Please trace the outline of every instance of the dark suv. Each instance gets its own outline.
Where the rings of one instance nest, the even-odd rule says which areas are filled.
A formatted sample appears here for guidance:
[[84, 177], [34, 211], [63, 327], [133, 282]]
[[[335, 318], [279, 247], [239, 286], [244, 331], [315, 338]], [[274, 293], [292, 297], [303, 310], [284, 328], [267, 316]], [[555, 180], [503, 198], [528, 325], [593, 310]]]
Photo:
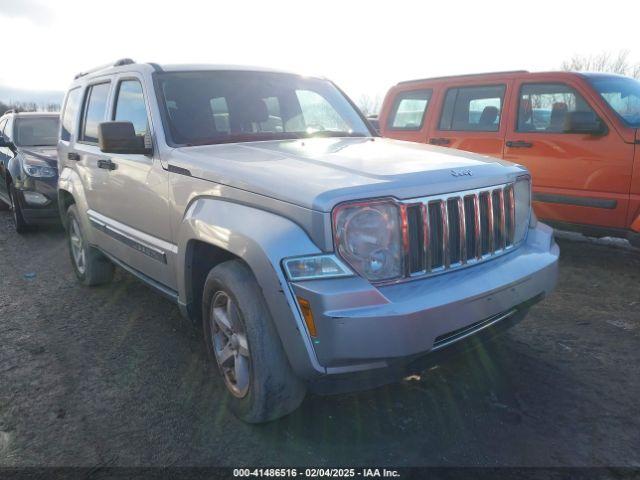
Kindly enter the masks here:
[[55, 113], [32, 112], [20, 113], [9, 111], [0, 118], [0, 200], [12, 208], [15, 226], [18, 233], [25, 233], [32, 224], [55, 222], [59, 220], [57, 205], [57, 194], [56, 190], [58, 173], [56, 148], [59, 125], [59, 115]]

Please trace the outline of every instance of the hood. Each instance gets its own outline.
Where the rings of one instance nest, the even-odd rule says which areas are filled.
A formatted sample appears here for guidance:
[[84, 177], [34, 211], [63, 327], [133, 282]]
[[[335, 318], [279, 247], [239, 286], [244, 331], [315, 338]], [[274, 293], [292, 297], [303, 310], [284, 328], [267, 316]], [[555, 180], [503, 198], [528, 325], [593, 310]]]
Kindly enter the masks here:
[[177, 148], [171, 153], [170, 163], [189, 170], [193, 176], [257, 193], [315, 210], [328, 212], [338, 203], [348, 200], [392, 196], [400, 200], [476, 188], [507, 182], [526, 170], [499, 159], [441, 147], [380, 138], [315, 138], [300, 140], [273, 141]]
[[34, 147], [19, 147], [19, 151], [25, 154], [33, 156], [45, 161], [50, 165], [57, 168], [57, 150], [55, 146], [36, 146]]

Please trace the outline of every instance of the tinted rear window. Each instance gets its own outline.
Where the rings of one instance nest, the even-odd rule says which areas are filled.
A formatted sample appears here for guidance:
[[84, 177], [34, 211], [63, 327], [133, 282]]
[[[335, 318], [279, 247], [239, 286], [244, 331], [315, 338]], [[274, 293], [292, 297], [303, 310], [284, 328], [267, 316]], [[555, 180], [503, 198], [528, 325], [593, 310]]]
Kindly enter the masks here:
[[19, 146], [55, 146], [57, 143], [59, 124], [59, 117], [29, 117], [17, 118], [15, 122], [14, 133], [14, 142]]
[[498, 131], [506, 86], [502, 85], [496, 86], [480, 86], [452, 88], [447, 91], [439, 125], [439, 130], [450, 131], [484, 131], [493, 132]]

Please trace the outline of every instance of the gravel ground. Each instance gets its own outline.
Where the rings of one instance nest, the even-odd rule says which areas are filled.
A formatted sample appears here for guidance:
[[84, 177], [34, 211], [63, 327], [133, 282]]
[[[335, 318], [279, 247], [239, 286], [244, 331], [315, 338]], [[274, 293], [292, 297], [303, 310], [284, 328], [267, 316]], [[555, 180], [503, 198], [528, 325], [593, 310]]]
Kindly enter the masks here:
[[245, 465], [395, 465], [640, 466], [640, 251], [562, 239], [561, 277], [557, 291], [531, 311], [529, 318], [508, 332], [491, 352], [477, 352], [440, 365], [404, 382], [364, 393], [326, 397], [308, 397], [298, 411], [283, 420], [261, 426], [244, 425], [223, 408], [227, 397], [221, 380], [208, 364], [200, 336], [180, 317], [177, 308], [121, 270], [112, 285], [90, 289], [75, 283], [62, 230], [46, 228], [21, 237], [14, 233], [7, 211], [0, 214], [0, 466]]

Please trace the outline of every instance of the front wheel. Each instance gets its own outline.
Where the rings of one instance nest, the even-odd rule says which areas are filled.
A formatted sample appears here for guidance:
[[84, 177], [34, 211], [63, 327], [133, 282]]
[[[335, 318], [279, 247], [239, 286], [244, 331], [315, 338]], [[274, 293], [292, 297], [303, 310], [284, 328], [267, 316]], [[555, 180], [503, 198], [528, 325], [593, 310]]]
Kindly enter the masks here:
[[97, 249], [89, 245], [83, 232], [79, 218], [78, 211], [75, 205], [71, 205], [67, 212], [67, 227], [69, 250], [73, 268], [77, 277], [84, 285], [91, 286], [99, 285], [110, 282], [113, 278], [114, 268], [113, 264]]
[[17, 197], [17, 192], [12, 183], [9, 187], [9, 192], [11, 203], [11, 207], [14, 226], [18, 234], [23, 234], [28, 232], [28, 226], [24, 218], [20, 204]]
[[250, 423], [262, 423], [285, 416], [297, 408], [305, 396], [305, 386], [294, 374], [284, 351], [260, 289], [252, 273], [244, 263], [238, 260], [232, 260], [221, 264], [211, 270], [206, 280], [203, 295], [203, 324], [207, 348], [212, 359], [216, 362], [230, 396], [230, 408], [241, 419]]

